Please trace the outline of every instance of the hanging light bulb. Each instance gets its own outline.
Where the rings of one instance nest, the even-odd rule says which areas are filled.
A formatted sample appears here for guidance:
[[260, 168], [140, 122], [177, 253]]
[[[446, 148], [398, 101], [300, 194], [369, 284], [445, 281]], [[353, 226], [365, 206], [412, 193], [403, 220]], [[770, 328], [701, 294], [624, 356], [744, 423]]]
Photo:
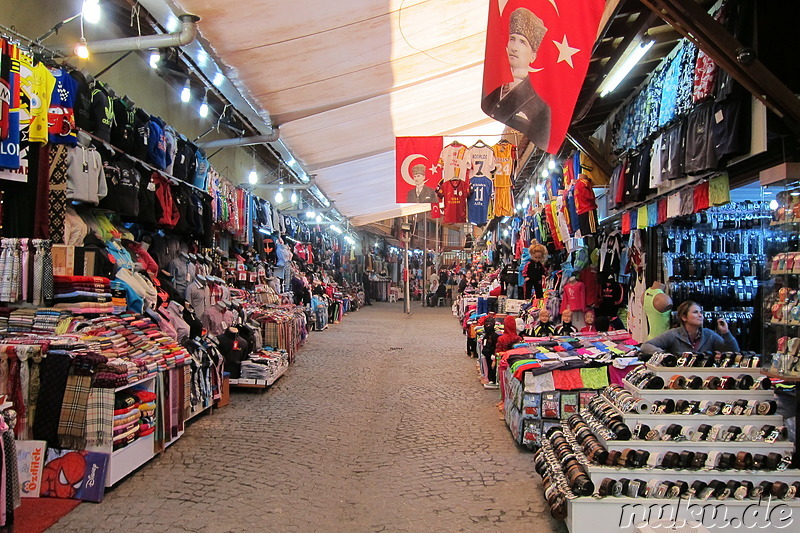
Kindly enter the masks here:
[[[321, 215], [317, 215], [316, 218], [316, 222], [318, 223], [322, 222], [322, 217]], [[376, 244], [377, 246], [377, 243]]]
[[316, 213], [313, 211], [308, 211], [307, 213], [306, 211], [306, 216], [308, 219], [312, 219], [316, 217]]
[[101, 16], [101, 9], [99, 4], [99, 0], [84, 0], [82, 8], [82, 16], [83, 20], [92, 24], [96, 24], [100, 20]]
[[76, 56], [82, 59], [87, 59], [89, 56], [89, 51], [85, 37], [81, 37], [78, 44], [74, 47], [74, 52]]
[[778, 209], [779, 207], [779, 202], [775, 199], [774, 199], [770, 201], [769, 205], [770, 209], [774, 211]]
[[528, 195], [530, 196], [534, 196], [535, 194], [535, 187], [533, 186], [531, 186], [528, 191]]
[[548, 170], [545, 168], [543, 168], [541, 172], [541, 176], [544, 178], [547, 178], [549, 175]]
[[297, 193], [293, 191], [291, 195], [290, 199], [293, 204], [297, 202], [298, 196], [297, 198]]
[[548, 164], [548, 168], [553, 171], [556, 167], [556, 163], [554, 159], [551, 159]]
[[199, 116], [203, 118], [207, 117], [209, 112], [209, 108], [207, 100], [207, 91], [204, 95], [204, 96], [203, 100], [199, 109]]
[[279, 188], [275, 196], [275, 202], [279, 204], [283, 202], [284, 201], [283, 192], [283, 188]]
[[225, 78], [224, 77], [222, 73], [218, 72], [214, 75], [213, 81], [212, 82], [215, 87], [219, 87], [223, 82]]
[[187, 79], [184, 86], [181, 91], [180, 98], [183, 103], [188, 103], [191, 98], [191, 87], [189, 79]]
[[157, 50], [153, 50], [150, 54], [149, 59], [149, 63], [150, 67], [154, 69], [158, 68], [161, 59], [160, 52]]
[[254, 167], [249, 173], [248, 178], [248, 182], [251, 184], [256, 184], [258, 180], [258, 176], [256, 171]]

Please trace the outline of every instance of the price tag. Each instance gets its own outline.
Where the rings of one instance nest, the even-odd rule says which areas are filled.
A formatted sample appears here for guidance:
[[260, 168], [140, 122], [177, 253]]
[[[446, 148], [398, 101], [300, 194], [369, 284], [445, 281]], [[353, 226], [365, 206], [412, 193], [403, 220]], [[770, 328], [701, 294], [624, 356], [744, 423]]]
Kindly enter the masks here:
[[247, 281], [247, 272], [241, 271], [243, 272], [239, 272], [238, 281]]
[[257, 276], [255, 272], [250, 272], [249, 277], [249, 281], [252, 282], [256, 282]]

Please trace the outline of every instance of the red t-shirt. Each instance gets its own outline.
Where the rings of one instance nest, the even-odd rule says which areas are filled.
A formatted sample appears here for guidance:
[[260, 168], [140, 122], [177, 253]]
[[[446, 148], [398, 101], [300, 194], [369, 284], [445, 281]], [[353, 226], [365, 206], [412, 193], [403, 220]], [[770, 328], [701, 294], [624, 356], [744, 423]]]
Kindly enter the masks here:
[[596, 199], [588, 176], [581, 174], [575, 185], [574, 194], [575, 198], [576, 210], [578, 214], [583, 214], [597, 209]]
[[444, 200], [444, 223], [466, 223], [467, 206], [466, 202], [468, 194], [468, 186], [464, 180], [456, 179], [452, 179], [444, 182], [440, 187], [439, 194]]
[[709, 206], [709, 183], [710, 182], [706, 181], [694, 187], [693, 193], [694, 197], [694, 211], [695, 213], [708, 208]]

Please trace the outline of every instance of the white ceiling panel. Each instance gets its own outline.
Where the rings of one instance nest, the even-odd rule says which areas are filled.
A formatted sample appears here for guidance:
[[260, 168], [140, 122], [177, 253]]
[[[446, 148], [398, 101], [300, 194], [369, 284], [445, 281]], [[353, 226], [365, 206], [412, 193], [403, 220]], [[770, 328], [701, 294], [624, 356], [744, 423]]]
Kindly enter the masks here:
[[184, 10], [201, 16], [200, 31], [216, 59], [233, 69], [238, 81], [281, 128], [281, 138], [304, 168], [317, 174], [317, 183], [342, 214], [362, 223], [429, 209], [425, 206], [394, 203], [394, 138], [398, 136], [453, 135], [485, 126], [496, 132], [496, 124], [479, 110], [487, 8], [486, 0], [298, 0], [290, 3], [271, 0], [241, 0], [233, 7], [228, 0], [164, 0], [177, 12]]

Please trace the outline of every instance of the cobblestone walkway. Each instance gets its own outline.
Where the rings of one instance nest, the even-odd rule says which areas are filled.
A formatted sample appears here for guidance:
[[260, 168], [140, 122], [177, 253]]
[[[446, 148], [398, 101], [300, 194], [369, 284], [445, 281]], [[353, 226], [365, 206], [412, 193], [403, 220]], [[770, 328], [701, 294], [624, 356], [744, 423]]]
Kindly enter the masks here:
[[496, 408], [499, 392], [484, 390], [478, 382], [474, 360], [465, 357], [465, 339], [449, 310], [414, 307], [412, 316], [403, 315], [401, 304], [378, 304], [347, 316], [343, 323], [313, 334], [289, 371], [269, 392], [234, 391], [231, 405], [193, 422], [179, 442], [109, 492], [101, 504], [84, 503], [48, 531], [63, 532], [182, 531], [205, 532], [440, 532], [473, 531], [534, 532], [565, 531], [564, 525], [551, 519], [528, 453], [515, 445]]

